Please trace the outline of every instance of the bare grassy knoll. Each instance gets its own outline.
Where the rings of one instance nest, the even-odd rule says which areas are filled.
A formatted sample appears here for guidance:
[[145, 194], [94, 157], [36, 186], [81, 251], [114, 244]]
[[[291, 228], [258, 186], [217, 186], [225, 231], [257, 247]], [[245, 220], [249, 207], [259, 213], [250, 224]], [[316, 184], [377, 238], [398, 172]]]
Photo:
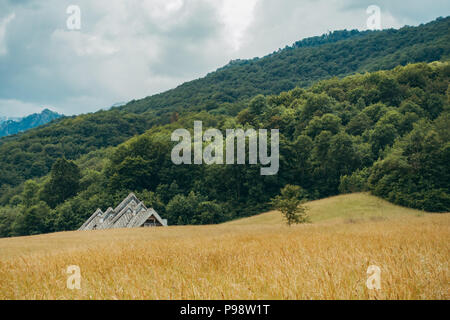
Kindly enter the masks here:
[[[0, 240], [0, 299], [449, 299], [449, 270], [450, 216], [446, 214], [430, 214], [399, 207], [365, 194], [352, 194], [308, 203], [313, 224], [288, 227], [283, 224], [279, 213], [273, 212], [220, 225], [71, 232]], [[81, 290], [66, 289], [66, 268], [70, 265], [79, 265], [82, 275]], [[366, 286], [368, 265], [378, 265], [381, 269], [381, 291], [368, 290]]]

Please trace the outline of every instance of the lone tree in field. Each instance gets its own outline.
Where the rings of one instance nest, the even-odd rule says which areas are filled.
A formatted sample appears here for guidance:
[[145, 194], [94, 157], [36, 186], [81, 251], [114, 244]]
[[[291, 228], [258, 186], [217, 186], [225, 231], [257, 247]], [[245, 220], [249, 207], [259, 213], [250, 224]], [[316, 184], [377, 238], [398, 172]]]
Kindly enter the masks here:
[[272, 199], [272, 203], [283, 215], [286, 220], [288, 225], [290, 226], [293, 224], [304, 223], [309, 222], [309, 218], [307, 214], [307, 208], [303, 205], [304, 201], [304, 191], [301, 187], [293, 185], [287, 185], [281, 190], [281, 194]]

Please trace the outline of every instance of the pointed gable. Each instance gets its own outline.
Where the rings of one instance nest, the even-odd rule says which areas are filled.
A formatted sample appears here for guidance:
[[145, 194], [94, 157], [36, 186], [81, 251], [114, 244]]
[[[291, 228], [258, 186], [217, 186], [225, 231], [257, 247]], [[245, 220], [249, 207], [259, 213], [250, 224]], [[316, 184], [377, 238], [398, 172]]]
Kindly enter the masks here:
[[106, 229], [117, 228], [132, 228], [146, 226], [167, 226], [167, 220], [161, 218], [155, 210], [151, 208], [147, 208], [144, 203], [137, 198], [133, 193], [130, 193], [115, 209], [109, 208], [103, 213], [99, 208], [78, 230]]
[[103, 213], [101, 209], [97, 209], [79, 229], [80, 230], [88, 230], [89, 226], [93, 224], [92, 223], [94, 220], [95, 219], [102, 215], [103, 215]]

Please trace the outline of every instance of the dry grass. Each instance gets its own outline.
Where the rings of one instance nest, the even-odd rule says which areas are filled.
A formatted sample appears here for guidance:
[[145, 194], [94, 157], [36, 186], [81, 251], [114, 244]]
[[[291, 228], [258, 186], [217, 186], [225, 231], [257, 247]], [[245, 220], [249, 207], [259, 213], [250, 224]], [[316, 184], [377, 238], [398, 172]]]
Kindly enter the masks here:
[[[309, 203], [314, 224], [288, 227], [280, 222], [279, 214], [270, 213], [217, 226], [179, 227], [112, 230], [85, 232], [71, 232], [0, 240], [0, 299], [373, 299], [449, 299], [449, 254], [450, 216], [446, 214], [426, 214], [394, 206], [363, 193], [326, 199]], [[373, 264], [381, 268], [381, 291], [375, 292], [366, 288], [366, 267]], [[80, 265], [82, 276], [81, 290], [66, 289], [67, 265]]]

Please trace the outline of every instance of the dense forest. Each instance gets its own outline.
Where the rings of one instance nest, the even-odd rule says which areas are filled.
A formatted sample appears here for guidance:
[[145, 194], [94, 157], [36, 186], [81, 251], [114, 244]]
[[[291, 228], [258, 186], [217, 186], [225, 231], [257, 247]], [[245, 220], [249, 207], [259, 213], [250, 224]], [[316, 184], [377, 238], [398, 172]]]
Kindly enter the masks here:
[[318, 37], [308, 38], [262, 58], [235, 61], [201, 79], [186, 83], [172, 90], [140, 100], [132, 101], [124, 106], [81, 116], [58, 119], [50, 124], [19, 134], [0, 139], [0, 196], [2, 204], [12, 195], [20, 191], [27, 180], [41, 178], [47, 175], [57, 160], [64, 157], [69, 160], [77, 160], [93, 151], [116, 146], [137, 135], [142, 134], [151, 128], [171, 123], [192, 113], [204, 111], [217, 118], [235, 117], [240, 112], [247, 107], [253, 97], [259, 94], [270, 95], [288, 91], [297, 87], [306, 88], [319, 80], [341, 77], [352, 74], [394, 68], [395, 66], [418, 62], [429, 62], [448, 59], [450, 50], [450, 18], [446, 17], [418, 27], [405, 27], [399, 30], [369, 31], [364, 32], [352, 31], [338, 31]]
[[[341, 79], [337, 77], [316, 82], [308, 88], [297, 87], [277, 94], [257, 95], [247, 102], [235, 102], [221, 108], [237, 109], [235, 113], [187, 110], [181, 113], [173, 111], [169, 120], [115, 147], [111, 147], [106, 138], [83, 143], [85, 156], [74, 155], [75, 145], [55, 155], [56, 161], [43, 163], [51, 169], [49, 174], [39, 179], [28, 180], [16, 187], [4, 188], [0, 201], [0, 236], [10, 236], [76, 229], [99, 207], [103, 209], [119, 203], [130, 191], [134, 191], [147, 205], [151, 206], [172, 224], [211, 224], [254, 214], [269, 208], [271, 199], [287, 184], [300, 186], [304, 198], [315, 199], [348, 192], [367, 191], [401, 205], [436, 212], [448, 212], [450, 208], [450, 63], [443, 61], [397, 66], [390, 70], [354, 74]], [[278, 175], [260, 176], [260, 165], [173, 165], [170, 155], [175, 142], [171, 142], [171, 133], [178, 128], [192, 129], [196, 120], [203, 120], [203, 130], [212, 127], [223, 131], [233, 128], [275, 128], [280, 130], [280, 169]], [[117, 133], [127, 129], [130, 136], [144, 130], [149, 123], [142, 122], [137, 114], [121, 114], [136, 122], [132, 125], [97, 122], [88, 115], [70, 119], [81, 127], [88, 118], [99, 126], [117, 126]], [[84, 141], [77, 128], [64, 128], [63, 120], [45, 130], [71, 130], [76, 138]], [[36, 152], [39, 148], [31, 138], [27, 151]], [[85, 136], [101, 137], [102, 130], [94, 130]], [[125, 110], [102, 113], [105, 117]], [[114, 143], [119, 143], [124, 136], [119, 135]], [[17, 154], [25, 152], [18, 147]], [[49, 152], [41, 150], [44, 156]]]

